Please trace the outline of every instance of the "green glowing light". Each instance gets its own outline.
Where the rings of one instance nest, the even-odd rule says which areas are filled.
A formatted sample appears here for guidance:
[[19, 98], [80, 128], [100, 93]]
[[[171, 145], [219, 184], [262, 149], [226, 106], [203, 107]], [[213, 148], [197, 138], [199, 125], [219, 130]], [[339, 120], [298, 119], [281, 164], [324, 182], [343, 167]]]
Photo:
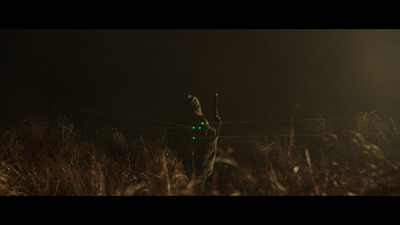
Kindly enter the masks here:
[[201, 122], [201, 125], [204, 125], [204, 122]]
[[195, 129], [194, 125], [192, 128], [193, 129]]
[[201, 127], [198, 127], [198, 129], [201, 129]]
[[195, 138], [196, 137], [192, 137], [193, 141]]

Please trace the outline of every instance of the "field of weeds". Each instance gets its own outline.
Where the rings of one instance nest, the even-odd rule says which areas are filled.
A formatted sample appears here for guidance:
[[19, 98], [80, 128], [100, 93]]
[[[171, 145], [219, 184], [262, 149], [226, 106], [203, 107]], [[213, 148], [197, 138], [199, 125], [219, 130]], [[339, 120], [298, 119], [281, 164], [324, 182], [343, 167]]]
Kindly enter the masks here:
[[400, 126], [399, 122], [389, 118], [382, 119], [376, 112], [355, 113], [350, 120], [337, 120], [329, 116], [321, 116], [320, 119], [297, 121], [273, 131], [266, 131], [266, 135], [231, 140], [221, 137], [214, 171], [210, 179], [210, 188], [200, 193], [193, 188], [192, 183], [184, 173], [182, 163], [164, 148], [164, 135], [142, 136], [129, 140], [117, 128], [101, 129], [89, 133], [76, 127], [66, 116], [48, 117], [30, 117], [9, 128], [0, 128], [0, 196], [76, 196], [167, 195], [194, 195], [295, 196], [394, 195], [400, 195]]

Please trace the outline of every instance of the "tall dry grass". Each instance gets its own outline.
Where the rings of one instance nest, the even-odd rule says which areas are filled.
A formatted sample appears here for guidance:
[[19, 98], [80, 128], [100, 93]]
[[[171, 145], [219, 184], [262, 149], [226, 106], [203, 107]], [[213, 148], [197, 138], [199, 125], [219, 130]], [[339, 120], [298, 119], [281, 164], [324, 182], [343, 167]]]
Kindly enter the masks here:
[[[375, 112], [354, 113], [350, 120], [337, 120], [325, 114], [318, 120], [296, 122], [263, 138], [247, 138], [220, 146], [213, 174], [210, 178], [206, 189], [198, 191], [184, 173], [180, 160], [164, 148], [164, 135], [148, 137], [143, 136], [129, 140], [117, 128], [99, 129], [90, 134], [84, 130], [77, 129], [67, 117], [58, 115], [50, 118], [31, 117], [8, 129], [3, 128], [0, 132], [0, 195], [54, 195], [73, 196], [91, 195], [95, 196], [114, 195], [396, 195], [400, 194], [400, 122], [390, 119], [383, 119]], [[288, 136], [278, 135], [285, 132], [292, 135]]]
[[[0, 195], [61, 195], [65, 196], [86, 195], [96, 196], [105, 195], [169, 195], [176, 194], [184, 180], [180, 166], [176, 159], [163, 150], [160, 144], [154, 141], [136, 140], [129, 143], [118, 129], [106, 129], [98, 130], [93, 138], [87, 138], [85, 132], [81, 132], [75, 128], [72, 122], [65, 117], [61, 117], [55, 121], [47, 121], [43, 118], [33, 117], [24, 121], [19, 125], [1, 133], [0, 150]], [[170, 184], [167, 183], [167, 176]]]

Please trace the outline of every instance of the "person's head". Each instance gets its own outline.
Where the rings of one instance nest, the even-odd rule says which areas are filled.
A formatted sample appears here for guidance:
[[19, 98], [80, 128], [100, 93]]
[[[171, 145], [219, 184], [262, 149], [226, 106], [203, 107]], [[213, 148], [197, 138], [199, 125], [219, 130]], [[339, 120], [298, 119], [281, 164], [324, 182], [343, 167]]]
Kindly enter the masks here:
[[184, 108], [185, 113], [186, 113], [197, 116], [203, 116], [203, 111], [202, 113], [201, 105], [197, 97], [196, 97], [192, 95], [188, 95], [185, 97]]

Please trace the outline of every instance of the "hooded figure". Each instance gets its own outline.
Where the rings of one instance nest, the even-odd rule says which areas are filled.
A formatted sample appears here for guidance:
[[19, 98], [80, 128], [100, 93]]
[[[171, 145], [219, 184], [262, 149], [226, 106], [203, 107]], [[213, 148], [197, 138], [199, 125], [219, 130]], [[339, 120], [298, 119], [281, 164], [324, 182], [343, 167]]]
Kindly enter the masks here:
[[172, 123], [184, 125], [186, 126], [178, 127], [168, 132], [167, 146], [182, 160], [186, 174], [189, 178], [200, 180], [202, 182], [211, 175], [214, 167], [214, 163], [217, 151], [217, 142], [221, 121], [218, 115], [216, 118], [217, 122], [215, 126], [210, 124], [203, 114], [199, 100], [194, 95], [187, 95], [183, 106], [177, 117]]

